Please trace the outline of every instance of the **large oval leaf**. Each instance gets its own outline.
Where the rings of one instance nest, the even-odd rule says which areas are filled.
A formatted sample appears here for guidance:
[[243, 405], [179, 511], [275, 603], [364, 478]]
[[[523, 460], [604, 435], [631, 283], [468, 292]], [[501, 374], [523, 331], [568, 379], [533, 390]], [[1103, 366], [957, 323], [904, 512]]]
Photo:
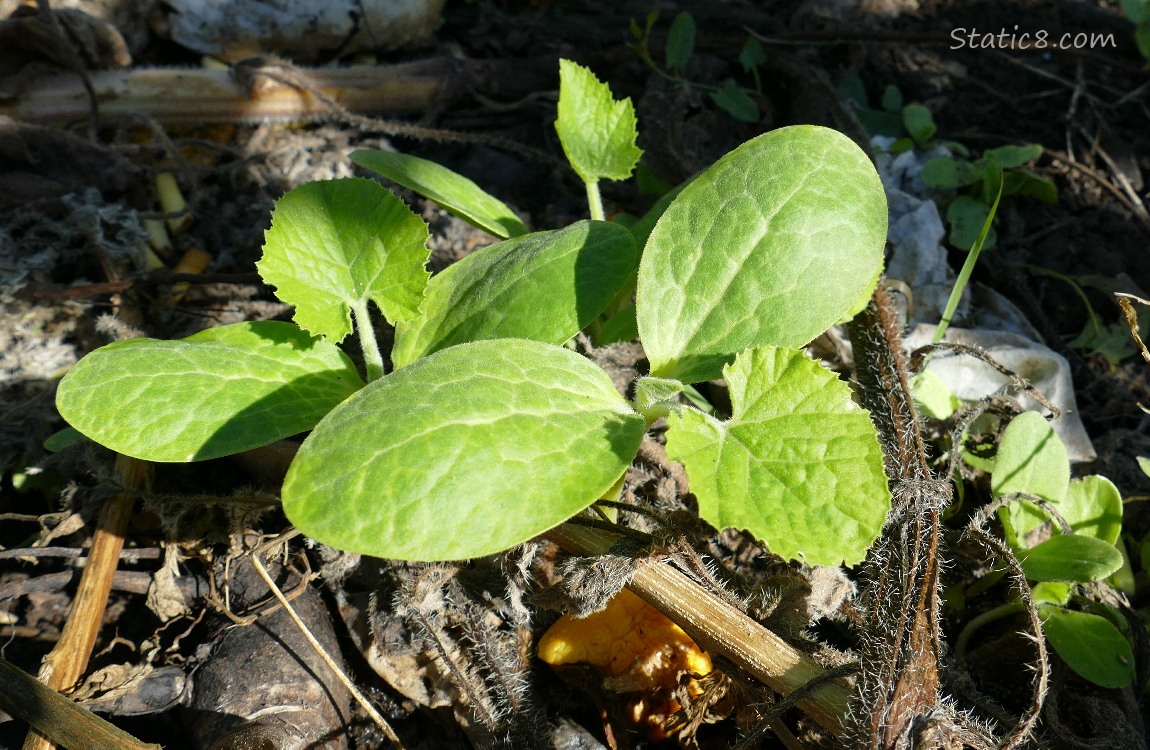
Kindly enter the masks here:
[[742, 528], [764, 541], [775, 554], [821, 566], [858, 563], [881, 530], [890, 509], [890, 498], [876, 434], [868, 414], [854, 403], [848, 386], [800, 351], [768, 348], [744, 352], [723, 372], [730, 386], [733, 409], [732, 419], [724, 423], [688, 407], [668, 417], [667, 455], [685, 465], [702, 517], [718, 528]]
[[644, 418], [633, 412], [602, 370], [581, 356], [560, 347], [524, 340], [495, 340], [456, 345], [377, 380], [329, 414], [306, 439], [288, 473], [282, 493], [285, 512], [296, 526], [313, 538], [342, 549], [383, 557], [412, 560], [462, 559], [498, 552], [546, 531], [589, 505], [616, 482], [635, 455], [644, 431]]
[[392, 361], [398, 369], [429, 353], [458, 343], [495, 338], [524, 338], [558, 345], [568, 340], [603, 311], [630, 277], [638, 260], [636, 246], [628, 229], [605, 222], [580, 221], [561, 230], [525, 235], [475, 251], [431, 279], [418, 318], [397, 325]]
[[659, 220], [644, 249], [638, 280], [638, 327], [654, 375], [694, 382], [718, 377], [723, 365], [745, 348], [772, 345], [794, 347], [803, 345], [835, 323], [860, 309], [872, 292], [882, 266], [887, 220], [885, 193], [877, 173], [864, 153], [849, 139], [831, 129], [805, 125], [784, 128], [759, 136], [726, 155], [684, 189]]
[[349, 157], [354, 163], [379, 174], [430, 199], [452, 214], [498, 237], [507, 238], [523, 234], [528, 231], [522, 222], [508, 206], [482, 189], [472, 181], [435, 162], [400, 153], [361, 149], [352, 152]]
[[337, 347], [288, 323], [271, 321], [234, 324], [210, 329], [178, 341], [138, 339], [110, 344], [89, 354], [73, 367], [58, 386], [57, 407], [64, 418], [85, 436], [124, 455], [157, 462], [181, 462], [203, 460], [242, 452], [311, 429], [324, 415], [363, 386], [352, 362]]
[[339, 343], [351, 330], [351, 308], [373, 301], [391, 323], [414, 316], [421, 301], [429, 274], [424, 268], [429, 252], [426, 245], [429, 236], [427, 225], [391, 192], [369, 179], [341, 179], [303, 184], [283, 196], [276, 204], [270, 229], [266, 232], [264, 254], [256, 266], [263, 280], [274, 287], [278, 298], [296, 308], [294, 319], [301, 328]]

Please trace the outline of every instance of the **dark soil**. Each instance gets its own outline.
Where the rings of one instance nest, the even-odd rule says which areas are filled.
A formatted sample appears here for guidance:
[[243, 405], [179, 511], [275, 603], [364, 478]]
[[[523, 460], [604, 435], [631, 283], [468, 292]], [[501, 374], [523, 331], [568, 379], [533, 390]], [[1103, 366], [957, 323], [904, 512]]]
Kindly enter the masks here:
[[[1150, 481], [1136, 462], [1150, 453], [1148, 363], [1136, 354], [1112, 291], [1150, 296], [1150, 76], [1116, 0], [942, 1], [666, 2], [476, 2], [450, 3], [433, 37], [415, 48], [380, 55], [381, 64], [442, 55], [475, 62], [435, 107], [403, 115], [411, 123], [465, 134], [459, 138], [398, 136], [392, 127], [334, 116], [322, 122], [179, 125], [137, 121], [53, 129], [0, 118], [0, 655], [32, 673], [61, 634], [99, 505], [118, 490], [111, 453], [87, 443], [50, 454], [42, 443], [65, 426], [52, 405], [56, 384], [68, 366], [99, 345], [132, 336], [181, 337], [215, 324], [291, 316], [253, 272], [274, 200], [299, 183], [361, 173], [344, 156], [353, 148], [386, 146], [432, 159], [463, 173], [514, 207], [533, 229], [551, 228], [584, 218], [584, 188], [566, 167], [553, 127], [559, 57], [575, 58], [636, 103], [646, 167], [654, 178], [675, 185], [750, 137], [782, 125], [823, 120], [809, 92], [857, 74], [875, 103], [889, 84], [931, 109], [940, 139], [964, 144], [973, 154], [1007, 144], [1041, 143], [1046, 152], [1032, 169], [1057, 185], [1057, 204], [1013, 198], [1000, 211], [998, 247], [984, 254], [973, 280], [1008, 297], [1072, 368], [1079, 413], [1099, 458], [1074, 467], [1075, 475], [1104, 474], [1126, 498], [1123, 529], [1137, 588], [1108, 599], [1128, 615], [1138, 670], [1134, 687], [1107, 690], [1081, 679], [1058, 660], [1035, 746], [1145, 748], [1146, 680], [1150, 673], [1150, 638], [1146, 635]], [[237, 555], [288, 526], [277, 507], [277, 469], [266, 458], [155, 466], [152, 486], [141, 492], [88, 674], [106, 670], [77, 689], [84, 702], [140, 738], [170, 748], [210, 747], [245, 701], [307, 704], [318, 716], [244, 724], [242, 736], [217, 747], [387, 747], [388, 741], [311, 657], [272, 663], [272, 654], [298, 648], [292, 626], [264, 619], [242, 629], [230, 618], [257, 610], [267, 591], [223, 601], [236, 581]], [[563, 680], [534, 657], [536, 639], [570, 602], [549, 589], [575, 568], [551, 544], [532, 544], [503, 558], [429, 567], [368, 560], [294, 542], [278, 576], [285, 590], [316, 570], [299, 605], [409, 748], [655, 746], [621, 722], [621, 698], [584, 676]], [[859, 642], [842, 602], [831, 595], [811, 629], [788, 608], [810, 605], [811, 571], [779, 561], [750, 539], [699, 528], [679, 468], [667, 465], [654, 439], [629, 473], [625, 498], [671, 520], [675, 540], [716, 558], [737, 591], [772, 590], [776, 603], [763, 613], [773, 627], [828, 663], [849, 661]], [[764, 40], [762, 120], [737, 122], [705, 95], [663, 80], [630, 51], [629, 21], [660, 10], [651, 50], [658, 61], [670, 18], [685, 8], [698, 22], [696, 54], [685, 75], [698, 83], [754, 85], [736, 57], [751, 31]], [[945, 680], [958, 705], [1002, 726], [1027, 708], [1032, 651], [1008, 618], [980, 632]], [[174, 165], [194, 220], [167, 265], [194, 247], [210, 253], [211, 264], [176, 300], [171, 277], [139, 269], [142, 219], [158, 215], [152, 176]], [[78, 3], [119, 25], [134, 60], [162, 66], [196, 64], [197, 56], [156, 33], [160, 3]], [[493, 240], [420, 197], [399, 190], [432, 226], [433, 272]], [[956, 46], [954, 30], [1110, 34], [1112, 43], [1074, 50]], [[755, 703], [769, 692], [735, 675], [734, 702], [696, 736], [702, 747], [727, 747], [756, 729]], [[948, 600], [945, 636], [952, 641], [971, 618], [1006, 601], [1009, 589], [999, 582], [960, 606]], [[783, 740], [768, 731], [754, 747], [831, 747], [836, 743], [791, 712]], [[69, 63], [67, 57], [0, 50], [0, 82]], [[956, 542], [944, 583], [971, 582], [988, 576], [987, 561]], [[641, 214], [655, 198], [628, 183], [605, 186], [608, 211]], [[597, 353], [625, 382], [646, 365], [636, 345]], [[0, 720], [0, 747], [18, 747], [27, 726]], [[1076, 342], [1093, 315], [1110, 336], [1085, 347]], [[965, 502], [985, 501], [985, 477], [972, 476]], [[308, 63], [337, 63], [339, 54], [321, 49]], [[496, 718], [488, 722], [477, 707], [487, 700]]]

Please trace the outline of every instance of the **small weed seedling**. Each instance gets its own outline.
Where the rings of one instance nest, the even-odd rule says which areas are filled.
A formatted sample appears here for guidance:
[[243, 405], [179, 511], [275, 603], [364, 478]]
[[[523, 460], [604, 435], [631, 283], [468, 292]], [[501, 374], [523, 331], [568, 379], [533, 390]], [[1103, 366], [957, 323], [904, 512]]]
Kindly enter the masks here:
[[[1028, 196], [1047, 203], [1057, 202], [1057, 191], [1052, 182], [1021, 168], [1042, 156], [1042, 147], [1038, 145], [1022, 146], [1006, 146], [986, 151], [981, 158], [974, 161], [949, 157], [935, 158], [925, 164], [920, 175], [925, 184], [938, 190], [957, 190], [965, 188], [967, 192], [954, 198], [947, 207], [946, 216], [950, 229], [949, 242], [957, 248], [968, 251], [973, 246], [983, 225], [992, 214], [992, 207], [996, 202], [996, 196], [1004, 198], [1016, 195]], [[994, 247], [998, 239], [992, 227], [983, 244], [986, 249]]]
[[[551, 529], [613, 490], [636, 454], [645, 429], [660, 416], [668, 416], [668, 454], [685, 465], [703, 517], [718, 528], [746, 528], [782, 556], [819, 564], [857, 563], [881, 530], [891, 504], [875, 429], [844, 383], [797, 348], [866, 305], [881, 270], [887, 216], [883, 186], [865, 154], [838, 132], [813, 126], [782, 128], [744, 143], [699, 176], [666, 207], [640, 253], [631, 230], [601, 219], [596, 181], [626, 177], [639, 155], [630, 101], [617, 102], [591, 72], [564, 61], [557, 129], [571, 164], [587, 184], [592, 218], [558, 230], [530, 233], [507, 207], [471, 182], [424, 160], [377, 152], [355, 151], [352, 160], [425, 194], [465, 219], [505, 239], [472, 254], [428, 280], [426, 225], [393, 194], [369, 179], [344, 179], [302, 185], [277, 203], [258, 270], [280, 299], [295, 306], [294, 323], [256, 322], [214, 328], [179, 341], [134, 340], [108, 345], [83, 358], [61, 382], [57, 401], [60, 412], [79, 432], [120, 453], [156, 462], [195, 461], [236, 453], [310, 430], [287, 474], [281, 496], [287, 517], [307, 535], [341, 549], [406, 560], [464, 559], [499, 552]], [[637, 273], [636, 326], [652, 367], [630, 401], [618, 393], [603, 370], [563, 345], [605, 312]], [[726, 377], [735, 406], [725, 422], [676, 401], [686, 384]], [[396, 327], [389, 374], [372, 331], [369, 301]], [[338, 345], [355, 328], [367, 366], [364, 380]]]
[[757, 123], [761, 118], [761, 112], [754, 96], [762, 97], [763, 93], [759, 69], [767, 59], [759, 40], [749, 36], [739, 53], [738, 60], [745, 73], [753, 77], [754, 89], [748, 90], [729, 77], [719, 87], [692, 81], [685, 77], [685, 71], [695, 48], [696, 25], [692, 15], [684, 11], [676, 15], [669, 30], [664, 50], [664, 65], [660, 66], [650, 52], [650, 36], [659, 18], [659, 12], [649, 12], [642, 27], [632, 18], [629, 28], [635, 41], [629, 46], [655, 73], [671, 81], [707, 92], [718, 107], [740, 122]]
[[[841, 97], [855, 105], [855, 113], [860, 123], [870, 136], [881, 135], [895, 138], [889, 149], [890, 153], [899, 154], [914, 148], [928, 149], [935, 145], [933, 139], [937, 129], [930, 110], [921, 103], [913, 102], [905, 105], [902, 92], [895, 85], [888, 85], [884, 90], [879, 110], [872, 108], [862, 81], [855, 73], [849, 73], [841, 79], [838, 89]], [[967, 152], [961, 144], [947, 143], [948, 148], [965, 156]]]
[[[1088, 595], [1092, 584], [1106, 580], [1123, 589], [1133, 582], [1120, 536], [1123, 504], [1119, 490], [1105, 477], [1094, 475], [1071, 481], [1067, 450], [1046, 420], [1037, 412], [1023, 412], [1005, 428], [994, 459], [972, 459], [972, 463], [991, 471], [991, 491], [995, 497], [1011, 501], [998, 512], [1007, 540], [1019, 558], [1028, 580], [1033, 581], [1032, 594], [1042, 620], [1045, 637], [1064, 662], [1079, 675], [1103, 687], [1124, 687], [1134, 680], [1134, 661], [1131, 647], [1118, 625], [1125, 627], [1125, 620], [1117, 611]], [[972, 619], [958, 639], [956, 650], [960, 655], [974, 630], [994, 620], [1022, 611], [1022, 603], [1008, 603]], [[1081, 611], [1085, 607], [1100, 613]]]

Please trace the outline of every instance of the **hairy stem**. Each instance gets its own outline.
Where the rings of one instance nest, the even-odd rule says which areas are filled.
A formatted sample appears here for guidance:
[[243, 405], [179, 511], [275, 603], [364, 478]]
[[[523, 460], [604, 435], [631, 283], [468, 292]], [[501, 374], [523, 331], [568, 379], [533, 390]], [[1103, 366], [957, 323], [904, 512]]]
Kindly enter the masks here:
[[361, 300], [350, 304], [354, 320], [354, 326], [360, 341], [361, 348], [365, 363], [365, 378], [369, 383], [383, 376], [384, 368], [382, 357], [374, 333], [366, 301]]

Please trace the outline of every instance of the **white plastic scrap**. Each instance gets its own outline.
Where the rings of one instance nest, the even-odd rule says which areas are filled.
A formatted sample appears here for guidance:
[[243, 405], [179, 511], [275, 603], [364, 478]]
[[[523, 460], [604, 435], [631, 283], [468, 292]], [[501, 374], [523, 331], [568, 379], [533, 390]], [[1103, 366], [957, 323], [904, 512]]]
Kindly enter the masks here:
[[[888, 242], [891, 248], [885, 276], [904, 282], [912, 292], [910, 320], [912, 330], [904, 341], [909, 351], [929, 343], [941, 317], [957, 274], [946, 264], [945, 228], [930, 189], [918, 178], [924, 164], [934, 157], [950, 155], [942, 146], [921, 154], [913, 149], [894, 156], [886, 151], [894, 139], [878, 136], [872, 140], [877, 154], [876, 165], [887, 192], [889, 217]], [[1078, 414], [1069, 365], [1063, 357], [1037, 341], [1041, 338], [1020, 310], [1007, 299], [987, 288], [971, 285], [964, 294], [954, 318], [971, 328], [949, 327], [943, 341], [980, 348], [1000, 364], [1026, 379], [1062, 412], [1051, 425], [1065, 444], [1071, 461], [1089, 461], [1097, 457]], [[933, 357], [926, 369], [940, 378], [953, 394], [964, 401], [978, 401], [992, 394], [1007, 393], [1024, 409], [1050, 413], [1026, 394], [1015, 394], [1007, 378], [973, 356], [960, 355]]]

